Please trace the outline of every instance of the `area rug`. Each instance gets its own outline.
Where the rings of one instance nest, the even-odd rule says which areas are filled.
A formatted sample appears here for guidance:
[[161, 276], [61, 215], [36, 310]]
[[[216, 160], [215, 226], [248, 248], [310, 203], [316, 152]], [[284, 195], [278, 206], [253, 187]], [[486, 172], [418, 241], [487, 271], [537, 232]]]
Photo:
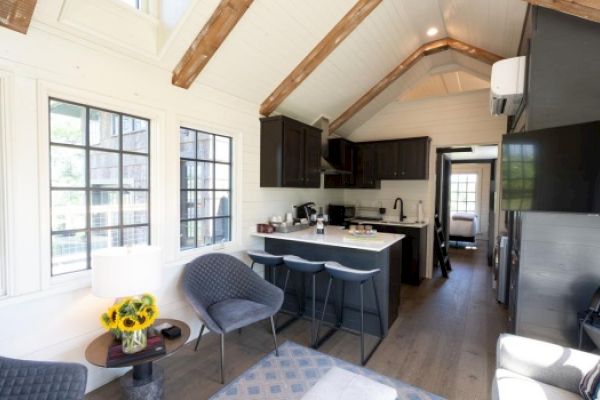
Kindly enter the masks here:
[[279, 349], [279, 358], [272, 352], [242, 374], [211, 397], [210, 400], [229, 400], [234, 399], [265, 400], [294, 400], [299, 399], [331, 368], [336, 366], [367, 377], [386, 385], [396, 388], [398, 393], [398, 400], [442, 400], [442, 398], [415, 387], [350, 363], [297, 344], [287, 340]]

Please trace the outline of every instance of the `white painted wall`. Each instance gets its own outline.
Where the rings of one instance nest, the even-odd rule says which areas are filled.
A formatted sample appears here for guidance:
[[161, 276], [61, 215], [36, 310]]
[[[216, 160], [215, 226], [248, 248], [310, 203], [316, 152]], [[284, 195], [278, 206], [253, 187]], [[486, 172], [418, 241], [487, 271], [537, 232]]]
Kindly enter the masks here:
[[[426, 217], [432, 223], [434, 211], [436, 173], [435, 168], [436, 148], [457, 145], [490, 144], [500, 144], [502, 135], [506, 130], [506, 117], [490, 117], [488, 106], [488, 90], [483, 90], [436, 98], [407, 102], [396, 101], [390, 104], [348, 136], [350, 140], [358, 142], [421, 136], [430, 136], [432, 140], [430, 159], [429, 181], [382, 181], [381, 190], [344, 190], [344, 198], [347, 203], [376, 203], [381, 201], [389, 214], [397, 212], [391, 209], [394, 198], [399, 197], [405, 199], [405, 215], [416, 216], [416, 205], [419, 199], [423, 201]], [[431, 277], [433, 260], [433, 230], [430, 224], [428, 231], [427, 277]]]
[[[49, 228], [47, 98], [51, 96], [130, 113], [151, 119], [152, 139], [151, 211], [153, 244], [163, 248], [165, 287], [157, 293], [162, 316], [182, 319], [190, 323], [196, 335], [200, 325], [180, 294], [179, 286], [182, 267], [189, 260], [207, 251], [222, 250], [236, 254], [249, 246], [261, 246], [262, 242], [250, 239], [249, 232], [255, 224], [274, 214], [283, 215], [295, 203], [312, 200], [325, 205], [329, 199], [341, 201], [344, 192], [319, 189], [259, 189], [259, 135], [258, 106], [203, 86], [191, 92], [172, 86], [170, 71], [78, 41], [67, 40], [63, 34], [53, 34], [36, 25], [31, 27], [27, 36], [0, 28], [0, 112], [5, 182], [2, 191], [7, 220], [0, 265], [6, 263], [6, 296], [0, 298], [0, 319], [5, 325], [19, 327], [0, 331], [0, 354], [9, 357], [82, 362], [88, 366], [88, 391], [120, 375], [124, 370], [104, 370], [85, 363], [84, 352], [88, 343], [102, 331], [97, 317], [113, 300], [95, 298], [89, 290], [90, 278], [88, 271], [51, 280], [49, 272]], [[234, 210], [233, 241], [222, 249], [210, 249], [181, 253], [179, 249], [179, 159], [179, 125], [234, 136]]]
[[477, 200], [477, 205], [476, 210], [479, 220], [479, 228], [477, 238], [479, 239], [488, 240], [489, 214], [490, 209], [489, 205], [490, 191], [490, 171], [491, 167], [489, 163], [462, 163], [460, 164], [453, 164], [451, 170], [452, 173], [472, 173], [477, 175], [477, 185], [476, 183], [477, 192], [476, 196]]

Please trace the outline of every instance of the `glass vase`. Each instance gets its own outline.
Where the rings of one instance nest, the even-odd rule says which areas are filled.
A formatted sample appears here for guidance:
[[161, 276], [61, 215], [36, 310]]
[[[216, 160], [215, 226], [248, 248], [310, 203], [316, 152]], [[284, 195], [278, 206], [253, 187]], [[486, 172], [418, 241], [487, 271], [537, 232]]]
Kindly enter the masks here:
[[147, 345], [147, 333], [145, 329], [143, 329], [130, 332], [122, 332], [121, 337], [122, 351], [127, 354], [133, 354], [145, 349]]

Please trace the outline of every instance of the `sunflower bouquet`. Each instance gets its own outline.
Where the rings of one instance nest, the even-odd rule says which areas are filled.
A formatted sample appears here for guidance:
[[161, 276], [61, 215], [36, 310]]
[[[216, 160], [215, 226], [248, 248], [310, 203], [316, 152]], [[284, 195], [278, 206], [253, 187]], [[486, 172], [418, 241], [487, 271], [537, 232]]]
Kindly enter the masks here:
[[116, 338], [120, 338], [122, 342], [124, 352], [131, 353], [145, 349], [147, 341], [146, 329], [150, 327], [158, 317], [159, 313], [155, 297], [147, 293], [140, 296], [130, 297], [124, 298], [112, 306], [104, 313], [99, 317], [104, 328], [112, 333]]

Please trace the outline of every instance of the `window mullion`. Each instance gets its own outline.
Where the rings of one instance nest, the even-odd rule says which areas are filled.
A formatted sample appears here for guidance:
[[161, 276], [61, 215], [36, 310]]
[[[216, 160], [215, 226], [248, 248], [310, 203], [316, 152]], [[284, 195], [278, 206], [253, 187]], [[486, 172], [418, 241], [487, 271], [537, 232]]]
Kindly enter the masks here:
[[86, 212], [86, 221], [87, 243], [86, 255], [87, 257], [87, 269], [91, 268], [92, 237], [91, 226], [91, 220], [92, 216], [91, 211], [91, 179], [90, 142], [90, 108], [86, 106], [85, 111], [86, 120], [85, 127], [85, 153], [86, 157], [85, 166], [85, 173], [86, 177], [85, 180]]

